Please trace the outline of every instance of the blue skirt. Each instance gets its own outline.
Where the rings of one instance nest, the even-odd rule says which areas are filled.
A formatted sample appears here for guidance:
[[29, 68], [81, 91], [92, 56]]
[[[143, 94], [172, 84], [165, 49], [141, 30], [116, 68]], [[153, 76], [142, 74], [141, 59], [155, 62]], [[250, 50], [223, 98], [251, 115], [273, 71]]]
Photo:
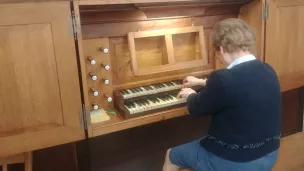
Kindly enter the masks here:
[[209, 152], [200, 146], [201, 139], [194, 141], [172, 148], [169, 155], [170, 161], [174, 164], [183, 168], [191, 168], [197, 171], [270, 171], [274, 165], [277, 159], [278, 155], [278, 151], [275, 151], [263, 157], [253, 161], [247, 162], [235, 162], [224, 159], [217, 156]]

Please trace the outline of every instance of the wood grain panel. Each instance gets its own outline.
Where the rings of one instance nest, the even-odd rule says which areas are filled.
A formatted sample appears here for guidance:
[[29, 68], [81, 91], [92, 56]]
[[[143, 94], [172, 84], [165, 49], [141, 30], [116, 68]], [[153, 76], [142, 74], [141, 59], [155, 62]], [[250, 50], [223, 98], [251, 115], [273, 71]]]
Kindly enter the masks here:
[[[131, 62], [132, 69], [134, 76], [141, 76], [153, 74], [180, 70], [181, 69], [200, 67], [208, 64], [208, 58], [206, 49], [205, 45], [204, 30], [203, 26], [197, 26], [195, 27], [190, 27], [167, 29], [154, 30], [148, 31], [136, 32], [132, 32], [128, 33], [129, 47]], [[191, 61], [191, 55], [187, 54], [182, 57], [187, 59], [186, 60], [175, 63], [175, 56], [173, 51], [174, 47], [172, 40], [172, 36], [177, 35], [185, 34], [186, 33], [197, 33], [199, 38], [198, 39], [198, 48], [199, 48], [193, 56]], [[191, 46], [195, 48], [196, 44], [192, 43], [184, 45]], [[198, 59], [196, 59], [197, 54], [198, 52], [201, 57]], [[148, 65], [142, 65], [142, 63], [146, 64]], [[162, 41], [163, 38], [166, 41]], [[142, 42], [146, 40], [146, 43]], [[162, 53], [165, 52], [165, 54]]]
[[109, 23], [105, 23], [82, 25], [83, 35], [84, 39], [104, 37], [113, 37], [126, 36], [128, 32], [144, 31], [151, 30], [155, 30], [167, 28], [187, 27], [194, 26], [198, 26], [203, 25], [205, 29], [212, 29], [213, 25], [218, 22], [224, 19], [229, 18], [236, 18], [238, 14], [233, 14], [229, 15], [209, 16], [198, 17], [194, 17], [175, 19], [152, 20], [148, 21], [135, 21], [129, 22]]
[[0, 157], [6, 156], [65, 143], [78, 140], [84, 137], [83, 129], [80, 127], [78, 111], [81, 107], [80, 91], [74, 42], [74, 38], [69, 34], [68, 25], [68, 17], [71, 15], [69, 2], [51, 2], [47, 3], [35, 3], [0, 5], [0, 64], [1, 68], [0, 89], [0, 118]]
[[[143, 81], [147, 82], [145, 84], [150, 84], [154, 82], [165, 81], [163, 78], [170, 77], [174, 77], [174, 79], [181, 79], [187, 75], [184, 74], [188, 74], [192, 75], [200, 71], [202, 76], [204, 71], [212, 70], [213, 68], [212, 59], [209, 58], [210, 64], [202, 67], [198, 67], [194, 68], [194, 67], [186, 69], [182, 69], [175, 72], [171, 72], [161, 73], [157, 73], [149, 75], [134, 77], [131, 68], [130, 53], [129, 55], [128, 42], [125, 37], [119, 37], [115, 38], [110, 38], [110, 51], [112, 67], [113, 77], [113, 83], [115, 87], [124, 87], [124, 85], [139, 84], [143, 85]], [[209, 45], [209, 41], [208, 36], [205, 37], [206, 45], [210, 46]], [[210, 34], [210, 30], [205, 29], [206, 35]], [[205, 72], [206, 75], [209, 72]], [[208, 53], [210, 51], [207, 51], [207, 55]], [[179, 77], [175, 77], [179, 75]]]
[[[281, 6], [280, 1], [269, 1], [269, 18], [267, 22], [266, 29], [266, 57], [265, 61], [271, 65], [276, 71], [279, 77], [281, 85], [281, 90], [284, 91], [294, 89], [304, 85], [304, 64], [303, 66], [304, 60], [302, 53], [302, 48], [304, 45], [304, 19], [303, 21], [304, 13], [304, 5], [299, 4], [294, 6]], [[296, 1], [287, 1], [291, 3]]]
[[[142, 3], [181, 3], [179, 4], [188, 3], [197, 3], [197, 0], [80, 0], [80, 5], [97, 5], [114, 4], [125, 4]], [[215, 3], [224, 2], [238, 2], [245, 3], [251, 1], [249, 0], [243, 0], [239, 1], [235, 0], [200, 0], [200, 2], [207, 3], [211, 3], [211, 2]]]
[[265, 60], [264, 54], [265, 38], [265, 23], [263, 20], [263, 9], [265, 4], [265, 0], [257, 0], [243, 6], [242, 7], [240, 10], [239, 16], [237, 17], [248, 23], [254, 30], [256, 38], [256, 46], [252, 53], [258, 58], [263, 61]]
[[61, 112], [60, 96], [56, 66], [56, 61], [54, 51], [51, 29], [50, 24], [34, 24], [30, 25], [2, 26], [0, 29], [1, 48], [0, 55], [1, 81], [0, 86], [1, 94], [0, 103], [2, 107], [0, 109], [1, 120], [0, 127], [0, 136], [13, 135], [13, 132], [17, 132], [21, 133], [24, 131], [17, 131], [17, 130], [30, 128], [52, 123], [58, 123], [58, 126], [63, 124], [62, 111]]

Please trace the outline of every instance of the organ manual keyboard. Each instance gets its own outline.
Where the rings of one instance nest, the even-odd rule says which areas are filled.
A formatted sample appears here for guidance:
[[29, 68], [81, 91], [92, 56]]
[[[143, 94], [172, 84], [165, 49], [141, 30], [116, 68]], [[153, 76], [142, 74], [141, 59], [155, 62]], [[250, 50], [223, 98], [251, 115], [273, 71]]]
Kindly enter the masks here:
[[[186, 99], [177, 97], [178, 93], [182, 87], [182, 81], [178, 80], [174, 81], [162, 83], [159, 83], [146, 86], [136, 87], [134, 88], [124, 89], [114, 92], [115, 106], [120, 112], [121, 115], [125, 118], [129, 118], [147, 114], [162, 110], [166, 110], [171, 108], [185, 106]], [[199, 89], [200, 87], [198, 86], [193, 89]]]

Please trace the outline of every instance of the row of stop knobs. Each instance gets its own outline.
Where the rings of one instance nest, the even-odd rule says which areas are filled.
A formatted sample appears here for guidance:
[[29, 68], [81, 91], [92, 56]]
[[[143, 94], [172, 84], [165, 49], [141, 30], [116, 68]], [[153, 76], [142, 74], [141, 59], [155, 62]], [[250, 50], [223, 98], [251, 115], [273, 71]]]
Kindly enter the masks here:
[[[91, 65], [96, 65], [97, 63], [95, 59], [92, 57], [90, 55], [87, 59]], [[94, 81], [96, 81], [98, 80], [98, 76], [91, 72], [89, 74], [90, 78]], [[107, 71], [111, 70], [110, 69], [110, 65], [103, 63], [101, 63], [101, 67], [102, 67]], [[91, 89], [90, 88], [91, 93], [96, 97], [99, 96], [99, 92], [97, 90]], [[111, 96], [107, 94], [104, 94], [105, 99], [106, 98], [108, 102], [112, 102], [113, 100]], [[102, 78], [103, 82], [105, 85], [109, 85], [110, 84], [110, 80], [105, 78]], [[106, 48], [100, 48], [100, 50], [104, 53], [106, 54], [110, 51]], [[98, 104], [94, 103], [92, 105], [94, 110], [98, 110], [99, 108]]]

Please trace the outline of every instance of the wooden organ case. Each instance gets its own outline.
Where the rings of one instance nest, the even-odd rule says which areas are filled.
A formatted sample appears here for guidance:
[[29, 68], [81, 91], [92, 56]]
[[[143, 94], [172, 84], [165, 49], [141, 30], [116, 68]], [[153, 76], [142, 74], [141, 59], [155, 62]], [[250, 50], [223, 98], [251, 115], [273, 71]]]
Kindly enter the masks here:
[[[257, 57], [273, 66], [279, 76], [282, 92], [304, 86], [304, 62], [301, 51], [303, 44], [303, 12], [304, 0], [137, 0], [38, 0], [0, 0], [0, 157], [8, 156], [84, 139], [185, 115], [187, 111], [184, 99], [177, 99], [176, 94], [181, 87], [181, 80], [187, 76], [207, 77], [212, 72], [223, 67], [216, 59], [212, 46], [210, 34], [215, 23], [227, 18], [241, 18], [250, 24], [256, 33], [257, 45], [254, 53]], [[193, 87], [198, 90], [202, 87]]]
[[[134, 3], [111, 4], [82, 1], [73, 4], [81, 29], [78, 40], [80, 50], [81, 68], [84, 92], [87, 111], [87, 119], [91, 121], [88, 130], [89, 136], [95, 136], [155, 122], [187, 114], [186, 99], [176, 98], [177, 94], [182, 87], [182, 79], [189, 75], [200, 77], [207, 77], [213, 71], [222, 67], [215, 58], [211, 40], [211, 32], [214, 24], [226, 18], [237, 18], [241, 8], [251, 5], [249, 1], [208, 1], [176, 2], [153, 2], [141, 1]], [[251, 10], [240, 16], [257, 27], [258, 47], [256, 51], [257, 57], [263, 52], [260, 48], [262, 29], [262, 10], [257, 18], [249, 18]], [[257, 1], [252, 5], [259, 10], [263, 9], [263, 1]], [[198, 90], [202, 87], [193, 87]], [[100, 118], [96, 120], [99, 114]]]

